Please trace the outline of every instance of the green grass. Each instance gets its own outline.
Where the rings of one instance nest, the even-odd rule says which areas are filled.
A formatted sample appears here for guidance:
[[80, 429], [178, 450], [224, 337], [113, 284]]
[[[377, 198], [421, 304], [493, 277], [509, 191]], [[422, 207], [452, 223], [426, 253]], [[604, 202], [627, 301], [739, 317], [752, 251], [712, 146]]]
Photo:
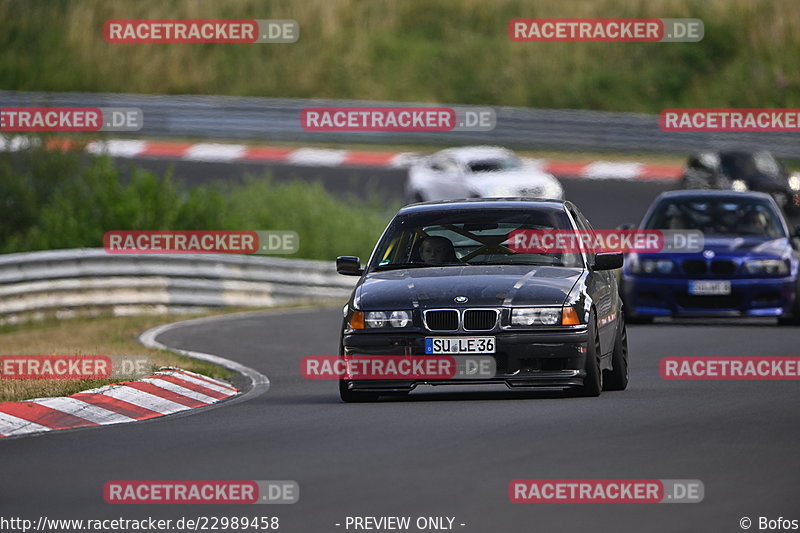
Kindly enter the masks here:
[[[17, 90], [126, 92], [165, 94], [217, 94], [283, 97], [322, 97], [654, 112], [666, 107], [800, 107], [800, 5], [794, 0], [570, 0], [497, 0], [490, 2], [483, 0], [269, 0], [142, 0], [138, 2], [7, 0], [0, 7], [0, 88]], [[298, 20], [301, 30], [300, 41], [290, 44], [108, 44], [102, 37], [103, 21], [113, 18], [277, 18]], [[705, 39], [698, 43], [515, 43], [506, 36], [509, 19], [535, 17], [700, 17], [705, 22]]]
[[[103, 316], [90, 318], [77, 318], [70, 320], [59, 320], [53, 319], [17, 325], [5, 325], [0, 328], [0, 355], [70, 355], [145, 356], [151, 361], [154, 370], [163, 366], [174, 366], [216, 378], [227, 378], [233, 376], [233, 372], [214, 364], [167, 351], [147, 348], [137, 342], [137, 335], [143, 331], [164, 322], [166, 318], [148, 316], [114, 317]], [[121, 381], [126, 379], [0, 379], [0, 401], [15, 401], [40, 397], [63, 396]]]

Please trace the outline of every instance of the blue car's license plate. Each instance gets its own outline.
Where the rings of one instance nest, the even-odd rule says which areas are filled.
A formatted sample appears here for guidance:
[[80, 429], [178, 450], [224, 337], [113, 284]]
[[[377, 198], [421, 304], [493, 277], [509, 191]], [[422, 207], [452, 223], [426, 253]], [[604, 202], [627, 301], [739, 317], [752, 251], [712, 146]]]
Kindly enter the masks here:
[[695, 295], [727, 295], [731, 294], [731, 281], [702, 280], [697, 281], [690, 281], [688, 289], [690, 294]]
[[425, 340], [425, 353], [435, 355], [460, 354], [491, 354], [495, 353], [495, 337], [427, 337]]

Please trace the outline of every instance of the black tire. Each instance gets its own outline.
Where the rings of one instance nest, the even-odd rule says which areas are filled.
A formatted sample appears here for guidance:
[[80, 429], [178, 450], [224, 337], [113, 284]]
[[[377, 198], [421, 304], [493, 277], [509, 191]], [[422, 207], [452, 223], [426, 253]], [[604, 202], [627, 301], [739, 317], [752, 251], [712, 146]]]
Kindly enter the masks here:
[[633, 316], [627, 317], [627, 323], [634, 324], [652, 324], [654, 320], [654, 316], [637, 316]]
[[574, 390], [575, 396], [586, 397], [595, 397], [599, 396], [603, 389], [603, 373], [600, 369], [600, 364], [601, 350], [598, 330], [594, 310], [590, 315], [588, 331], [589, 342], [587, 342], [587, 349], [584, 368], [586, 373], [583, 386]]
[[605, 371], [604, 384], [603, 390], [614, 391], [618, 391], [625, 390], [628, 384], [629, 377], [628, 370], [628, 349], [626, 325], [624, 314], [620, 313], [621, 328], [617, 335], [612, 356], [612, 365], [613, 369], [610, 371]]
[[793, 308], [792, 315], [788, 317], [779, 317], [776, 323], [780, 326], [796, 326], [800, 325], [800, 287], [798, 290]]
[[347, 388], [347, 384], [345, 380], [339, 379], [339, 389], [341, 400], [347, 403], [361, 403], [378, 401], [377, 400], [379, 396], [377, 393], [367, 392], [353, 391]]

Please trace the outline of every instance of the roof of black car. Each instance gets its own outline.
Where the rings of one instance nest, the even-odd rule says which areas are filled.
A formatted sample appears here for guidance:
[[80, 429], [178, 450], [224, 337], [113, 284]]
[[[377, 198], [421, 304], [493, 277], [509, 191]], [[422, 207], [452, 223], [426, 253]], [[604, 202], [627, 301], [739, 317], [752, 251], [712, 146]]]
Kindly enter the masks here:
[[754, 191], [738, 191], [719, 189], [714, 190], [700, 189], [684, 189], [662, 192], [657, 199], [672, 198], [701, 198], [705, 197], [728, 198], [769, 198], [770, 194]]
[[563, 211], [565, 202], [560, 200], [524, 198], [477, 198], [473, 199], [466, 199], [442, 201], [432, 201], [408, 205], [403, 208], [398, 212], [404, 214], [443, 211], [499, 209], [522, 209], [555, 210]]

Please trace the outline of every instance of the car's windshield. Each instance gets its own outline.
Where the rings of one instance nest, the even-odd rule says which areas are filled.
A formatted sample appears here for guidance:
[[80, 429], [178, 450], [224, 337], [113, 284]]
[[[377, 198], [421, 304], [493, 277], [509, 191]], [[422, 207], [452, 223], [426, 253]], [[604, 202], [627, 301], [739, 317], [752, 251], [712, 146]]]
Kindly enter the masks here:
[[467, 165], [471, 173], [496, 172], [515, 170], [521, 168], [522, 164], [518, 158], [514, 157], [505, 157], [501, 158], [489, 158], [469, 161]]
[[767, 152], [748, 153], [742, 152], [731, 152], [729, 153], [722, 153], [720, 157], [720, 164], [724, 173], [734, 179], [746, 179], [753, 176], [761, 174], [775, 177], [779, 175], [780, 171], [778, 164], [772, 156]]
[[395, 218], [379, 243], [369, 268], [378, 270], [438, 266], [453, 266], [499, 264], [512, 265], [544, 265], [578, 267], [583, 266], [582, 256], [577, 253], [518, 253], [509, 248], [509, 235], [516, 230], [573, 230], [572, 224], [564, 211], [556, 208], [540, 209], [476, 209], [400, 215]]
[[786, 236], [778, 215], [768, 201], [763, 199], [727, 197], [719, 198], [707, 197], [664, 199], [659, 203], [645, 223], [645, 229], [692, 230], [700, 230], [706, 235], [739, 236], [749, 236], [767, 238], [777, 238]]

